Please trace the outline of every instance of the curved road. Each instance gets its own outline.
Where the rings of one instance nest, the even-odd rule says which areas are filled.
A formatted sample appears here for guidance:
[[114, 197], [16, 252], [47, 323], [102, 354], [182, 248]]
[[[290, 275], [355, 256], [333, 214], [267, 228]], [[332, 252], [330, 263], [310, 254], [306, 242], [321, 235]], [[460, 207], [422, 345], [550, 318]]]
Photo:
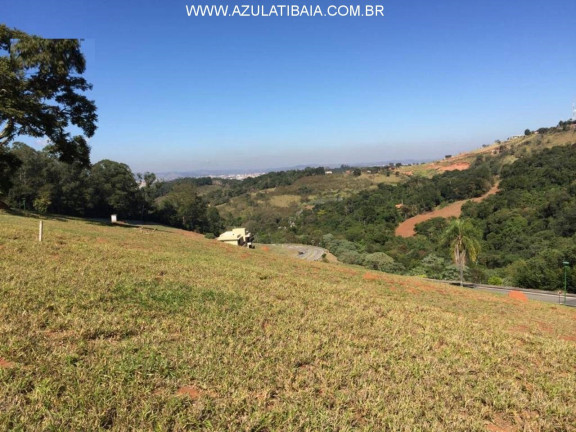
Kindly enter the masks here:
[[277, 244], [273, 246], [284, 248], [292, 252], [293, 252], [296, 257], [309, 261], [321, 261], [324, 254], [328, 255], [328, 251], [320, 247], [313, 246], [300, 244]]

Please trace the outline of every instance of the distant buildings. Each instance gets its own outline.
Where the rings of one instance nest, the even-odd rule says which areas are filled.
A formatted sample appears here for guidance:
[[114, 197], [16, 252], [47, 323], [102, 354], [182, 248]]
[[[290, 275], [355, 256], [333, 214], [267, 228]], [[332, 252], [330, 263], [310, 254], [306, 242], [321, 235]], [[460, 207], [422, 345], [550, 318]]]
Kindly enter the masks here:
[[214, 175], [210, 175], [209, 177], [213, 178], [228, 179], [243, 180], [247, 178], [252, 177], [252, 178], [260, 176], [265, 174], [267, 173], [246, 173], [242, 174], [236, 174]]

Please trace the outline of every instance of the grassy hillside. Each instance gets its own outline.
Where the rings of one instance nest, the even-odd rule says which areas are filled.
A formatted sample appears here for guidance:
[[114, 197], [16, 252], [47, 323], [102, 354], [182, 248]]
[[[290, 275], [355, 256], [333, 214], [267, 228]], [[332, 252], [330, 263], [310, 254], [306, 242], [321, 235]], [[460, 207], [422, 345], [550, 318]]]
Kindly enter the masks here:
[[518, 158], [522, 156], [528, 156], [543, 149], [559, 146], [572, 145], [576, 140], [576, 128], [571, 128], [565, 131], [560, 129], [551, 128], [547, 131], [542, 133], [536, 133], [526, 136], [521, 136], [515, 137], [502, 141], [499, 140], [489, 145], [471, 151], [458, 154], [446, 159], [418, 165], [400, 167], [398, 171], [403, 174], [418, 175], [426, 177], [431, 177], [439, 173], [456, 168], [461, 169], [467, 165], [472, 164], [478, 156], [493, 156], [498, 155], [502, 152], [511, 150], [514, 154], [507, 157], [506, 163], [512, 163]]
[[416, 279], [379, 274], [337, 264], [309, 263], [259, 250], [248, 250], [226, 246], [193, 234], [162, 227], [153, 231], [68, 219], [45, 220], [45, 242], [36, 242], [38, 219], [0, 214], [0, 430], [244, 430], [248, 431], [297, 430], [446, 430], [459, 431], [512, 430], [543, 431], [576, 430], [576, 311], [558, 306], [513, 300], [504, 297], [426, 283]]
[[[377, 188], [379, 183], [395, 184], [405, 180], [407, 176], [388, 176], [378, 173], [364, 173], [360, 176], [355, 176], [345, 172], [335, 172], [334, 174], [315, 176], [307, 176], [299, 179], [290, 185], [266, 189], [241, 195], [232, 199], [226, 203], [217, 207], [225, 219], [240, 217], [245, 220], [254, 217], [255, 213], [264, 216], [272, 212], [278, 217], [288, 217], [295, 214], [301, 209], [310, 207], [319, 202], [331, 201], [347, 197], [364, 190]], [[200, 188], [201, 193], [207, 193], [215, 190], [213, 185], [211, 189]]]

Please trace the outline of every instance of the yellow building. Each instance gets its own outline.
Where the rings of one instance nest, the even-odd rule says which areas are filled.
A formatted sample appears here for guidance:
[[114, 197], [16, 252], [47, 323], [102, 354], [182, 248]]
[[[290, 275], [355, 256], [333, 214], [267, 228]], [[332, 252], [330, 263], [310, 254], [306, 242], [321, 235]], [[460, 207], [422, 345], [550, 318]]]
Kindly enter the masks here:
[[225, 232], [218, 237], [217, 240], [225, 243], [239, 246], [243, 246], [253, 248], [252, 242], [254, 238], [253, 235], [244, 228], [235, 228], [231, 231]]

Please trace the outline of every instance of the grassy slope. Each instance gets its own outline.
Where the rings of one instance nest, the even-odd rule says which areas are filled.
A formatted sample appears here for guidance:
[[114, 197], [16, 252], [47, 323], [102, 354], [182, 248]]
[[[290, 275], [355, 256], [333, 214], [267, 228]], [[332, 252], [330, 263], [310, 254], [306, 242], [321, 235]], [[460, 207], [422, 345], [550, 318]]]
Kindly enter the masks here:
[[[572, 144], [576, 142], [576, 130], [569, 130], [567, 131], [559, 131], [551, 133], [546, 133], [542, 135], [536, 134], [514, 138], [496, 144], [496, 142], [489, 146], [473, 150], [469, 152], [464, 152], [447, 159], [414, 166], [405, 166], [398, 169], [402, 173], [410, 172], [416, 175], [430, 177], [441, 172], [441, 169], [454, 164], [467, 163], [471, 163], [480, 155], [490, 155], [498, 152], [499, 147], [508, 149], [512, 148], [521, 152], [525, 151], [528, 155], [536, 151], [557, 146], [563, 146]], [[516, 159], [511, 155], [506, 162], [513, 163]]]
[[227, 203], [218, 207], [219, 211], [224, 215], [240, 215], [244, 216], [259, 209], [265, 212], [273, 208], [274, 214], [287, 217], [294, 214], [303, 207], [307, 207], [320, 200], [333, 200], [337, 197], [346, 197], [366, 189], [376, 188], [378, 183], [385, 183], [394, 184], [400, 182], [405, 176], [386, 176], [382, 174], [370, 174], [364, 173], [358, 177], [343, 173], [337, 173], [329, 175], [304, 177], [298, 180], [292, 185], [263, 190], [258, 193], [249, 193], [253, 201], [251, 204], [246, 203], [246, 196], [242, 195], [234, 198]]
[[45, 221], [45, 242], [37, 243], [37, 219], [0, 214], [0, 429], [71, 430], [117, 429], [158, 430], [457, 430], [576, 430], [576, 311], [552, 305], [519, 302], [489, 294], [425, 283], [416, 279], [372, 273], [342, 265], [303, 262], [259, 250], [233, 248], [175, 230], [143, 231], [66, 219]]

